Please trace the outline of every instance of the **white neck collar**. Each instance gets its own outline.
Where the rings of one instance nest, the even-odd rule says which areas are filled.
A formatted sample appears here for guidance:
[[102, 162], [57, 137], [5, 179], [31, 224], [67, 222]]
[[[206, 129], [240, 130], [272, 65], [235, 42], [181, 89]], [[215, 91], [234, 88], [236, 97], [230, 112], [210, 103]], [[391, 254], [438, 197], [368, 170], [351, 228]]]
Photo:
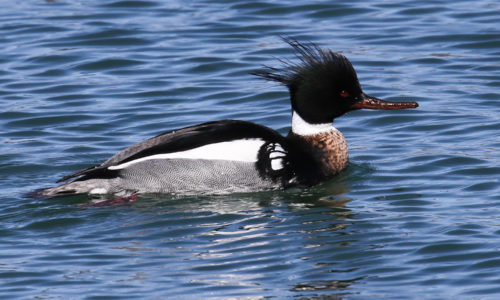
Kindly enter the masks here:
[[292, 116], [292, 132], [298, 135], [306, 136], [309, 135], [314, 135], [329, 132], [336, 129], [331, 123], [311, 124], [302, 119], [300, 115], [295, 111], [293, 111]]

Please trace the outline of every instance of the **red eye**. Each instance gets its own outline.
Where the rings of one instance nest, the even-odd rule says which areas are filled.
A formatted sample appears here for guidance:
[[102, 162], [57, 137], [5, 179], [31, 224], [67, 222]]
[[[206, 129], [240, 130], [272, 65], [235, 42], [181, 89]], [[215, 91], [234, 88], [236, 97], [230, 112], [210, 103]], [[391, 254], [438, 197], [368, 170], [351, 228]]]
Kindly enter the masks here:
[[340, 92], [340, 96], [343, 98], [345, 98], [349, 97], [349, 93], [347, 91], [343, 90]]

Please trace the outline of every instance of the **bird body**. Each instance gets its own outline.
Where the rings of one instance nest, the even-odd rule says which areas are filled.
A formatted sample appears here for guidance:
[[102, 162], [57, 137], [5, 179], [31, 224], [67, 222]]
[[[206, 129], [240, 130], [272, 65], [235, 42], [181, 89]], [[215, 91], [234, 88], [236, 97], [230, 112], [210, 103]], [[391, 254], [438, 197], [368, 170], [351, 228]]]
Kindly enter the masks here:
[[124, 196], [140, 193], [198, 194], [214, 194], [282, 189], [297, 185], [312, 186], [333, 177], [348, 166], [348, 150], [345, 138], [332, 124], [333, 120], [349, 111], [362, 108], [379, 109], [392, 109], [413, 108], [419, 105], [414, 102], [388, 102], [363, 94], [352, 64], [343, 55], [290, 40], [284, 40], [297, 51], [300, 62], [295, 64], [289, 63], [283, 69], [269, 68], [253, 73], [268, 80], [277, 81], [289, 88], [292, 111], [292, 125], [289, 134], [285, 136], [270, 128], [246, 121], [232, 120], [223, 120], [205, 123], [167, 132], [126, 148], [101, 164], [63, 177], [60, 181], [70, 181], [59, 186], [38, 191], [39, 196], [52, 197], [79, 194], [110, 194]]

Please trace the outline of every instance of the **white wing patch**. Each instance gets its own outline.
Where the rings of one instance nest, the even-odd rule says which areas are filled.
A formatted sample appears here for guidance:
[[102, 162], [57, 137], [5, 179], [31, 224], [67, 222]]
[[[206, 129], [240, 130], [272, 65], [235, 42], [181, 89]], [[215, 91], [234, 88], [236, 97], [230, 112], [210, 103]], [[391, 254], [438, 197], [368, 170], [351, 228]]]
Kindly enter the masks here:
[[265, 141], [261, 139], [241, 139], [237, 140], [210, 144], [184, 151], [147, 156], [118, 165], [108, 167], [109, 170], [114, 170], [123, 169], [140, 162], [157, 159], [195, 159], [218, 160], [224, 160], [248, 162], [257, 162], [257, 158], [259, 150], [265, 143]]

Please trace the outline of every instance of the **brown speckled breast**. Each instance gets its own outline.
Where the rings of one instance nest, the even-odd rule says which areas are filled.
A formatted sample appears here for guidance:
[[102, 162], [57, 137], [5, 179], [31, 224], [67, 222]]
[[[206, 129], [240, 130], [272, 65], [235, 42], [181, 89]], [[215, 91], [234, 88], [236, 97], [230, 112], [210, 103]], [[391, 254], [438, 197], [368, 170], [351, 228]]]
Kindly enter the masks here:
[[311, 154], [314, 161], [321, 174], [324, 178], [328, 178], [334, 176], [348, 166], [348, 150], [346, 141], [342, 133], [336, 129], [333, 129], [329, 132], [323, 133], [315, 135], [301, 136], [291, 133], [289, 137], [293, 139], [294, 141], [299, 143], [304, 152]]

